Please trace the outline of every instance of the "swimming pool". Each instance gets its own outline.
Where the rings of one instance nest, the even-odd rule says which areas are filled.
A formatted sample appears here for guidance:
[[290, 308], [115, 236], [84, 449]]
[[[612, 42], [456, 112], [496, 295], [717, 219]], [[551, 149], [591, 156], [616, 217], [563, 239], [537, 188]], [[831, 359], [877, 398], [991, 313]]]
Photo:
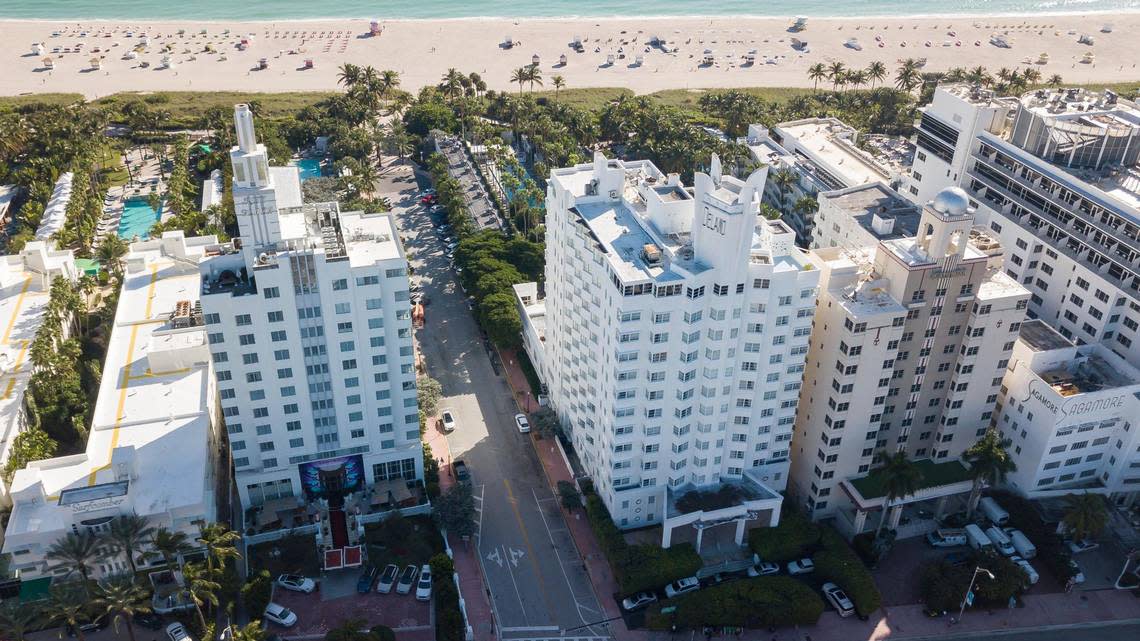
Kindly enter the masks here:
[[118, 234], [123, 239], [130, 240], [136, 237], [140, 239], [147, 239], [151, 227], [159, 220], [159, 213], [152, 209], [146, 198], [131, 198], [124, 201], [123, 212], [119, 223]]
[[315, 158], [305, 158], [294, 161], [292, 164], [299, 168], [300, 178], [303, 181], [322, 176], [321, 161]]

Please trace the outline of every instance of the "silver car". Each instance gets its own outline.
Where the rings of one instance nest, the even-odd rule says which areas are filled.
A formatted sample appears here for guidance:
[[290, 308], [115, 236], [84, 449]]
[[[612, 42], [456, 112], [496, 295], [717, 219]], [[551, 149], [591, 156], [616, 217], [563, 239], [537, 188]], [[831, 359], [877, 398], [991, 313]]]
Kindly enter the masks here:
[[835, 608], [841, 617], [847, 617], [852, 616], [855, 612], [854, 605], [841, 588], [834, 583], [828, 582], [822, 586], [823, 593], [828, 602]]

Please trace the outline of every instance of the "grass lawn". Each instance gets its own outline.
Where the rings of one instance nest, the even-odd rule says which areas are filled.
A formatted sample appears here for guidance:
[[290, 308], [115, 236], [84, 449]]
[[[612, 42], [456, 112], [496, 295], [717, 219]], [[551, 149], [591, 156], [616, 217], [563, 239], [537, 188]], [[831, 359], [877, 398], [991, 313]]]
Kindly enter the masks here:
[[118, 93], [96, 100], [95, 104], [115, 108], [135, 99], [143, 99], [151, 108], [169, 111], [171, 127], [186, 127], [195, 126], [206, 111], [214, 107], [220, 107], [230, 111], [236, 103], [256, 101], [259, 105], [260, 116], [272, 118], [295, 115], [300, 110], [339, 92], [298, 92], [264, 93], [224, 92], [164, 92], [142, 93]]
[[408, 564], [422, 565], [427, 563], [430, 558], [444, 550], [442, 538], [437, 527], [430, 517], [424, 516], [405, 517], [396, 515], [379, 522], [365, 525], [365, 538], [369, 565], [380, 567], [393, 563], [401, 567]]
[[[914, 461], [914, 466], [922, 473], [922, 479], [919, 489], [942, 486], [969, 480], [968, 471], [961, 462], [954, 460], [941, 463], [937, 463], [928, 459]], [[884, 492], [882, 480], [880, 476], [873, 473], [863, 478], [852, 480], [851, 483], [865, 499], [873, 499], [883, 496]]]
[[77, 93], [29, 93], [16, 96], [4, 96], [0, 97], [0, 111], [9, 108], [18, 108], [30, 104], [44, 103], [54, 105], [68, 105], [84, 99], [82, 95]]
[[314, 537], [310, 535], [293, 535], [278, 540], [250, 546], [248, 550], [250, 573], [264, 569], [268, 570], [272, 577], [284, 573], [293, 573], [316, 577], [320, 572], [321, 565]]

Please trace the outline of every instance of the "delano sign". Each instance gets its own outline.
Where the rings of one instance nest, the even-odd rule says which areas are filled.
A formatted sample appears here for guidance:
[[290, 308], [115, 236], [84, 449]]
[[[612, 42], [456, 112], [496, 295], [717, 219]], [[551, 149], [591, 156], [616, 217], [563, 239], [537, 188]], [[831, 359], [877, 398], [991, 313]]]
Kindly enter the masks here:
[[1080, 417], [1085, 415], [1123, 407], [1128, 394], [1123, 394], [1113, 397], [1104, 397], [1089, 399], [1079, 397], [1071, 398], [1066, 401], [1058, 402], [1051, 388], [1039, 380], [1033, 380], [1029, 386], [1028, 395], [1023, 402], [1033, 398], [1053, 414], [1063, 419]]

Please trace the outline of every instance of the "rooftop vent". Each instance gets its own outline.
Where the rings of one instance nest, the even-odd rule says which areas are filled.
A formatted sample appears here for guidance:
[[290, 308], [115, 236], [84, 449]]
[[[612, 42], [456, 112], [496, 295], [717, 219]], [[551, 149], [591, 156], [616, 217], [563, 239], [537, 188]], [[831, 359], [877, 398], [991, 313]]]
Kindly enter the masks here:
[[872, 221], [872, 228], [875, 233], [879, 235], [887, 235], [892, 233], [895, 223], [895, 219], [877, 211], [873, 216]]

